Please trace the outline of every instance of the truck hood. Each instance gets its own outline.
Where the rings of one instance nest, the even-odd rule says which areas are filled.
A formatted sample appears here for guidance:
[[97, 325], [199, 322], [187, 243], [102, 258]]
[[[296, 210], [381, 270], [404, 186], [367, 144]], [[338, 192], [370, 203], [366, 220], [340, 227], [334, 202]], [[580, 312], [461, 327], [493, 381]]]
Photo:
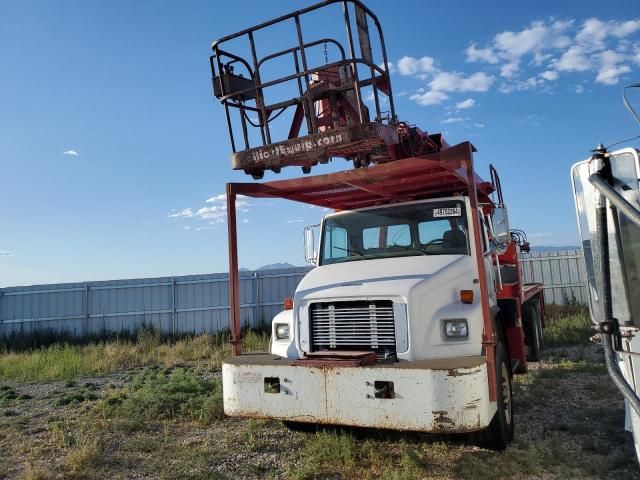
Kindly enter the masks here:
[[471, 258], [465, 255], [434, 255], [432, 256], [415, 256], [351, 261], [318, 267], [309, 272], [298, 285], [295, 296], [297, 302], [320, 299], [340, 297], [344, 298], [351, 297], [363, 298], [381, 296], [406, 296], [414, 286], [434, 276], [439, 272], [452, 265]]

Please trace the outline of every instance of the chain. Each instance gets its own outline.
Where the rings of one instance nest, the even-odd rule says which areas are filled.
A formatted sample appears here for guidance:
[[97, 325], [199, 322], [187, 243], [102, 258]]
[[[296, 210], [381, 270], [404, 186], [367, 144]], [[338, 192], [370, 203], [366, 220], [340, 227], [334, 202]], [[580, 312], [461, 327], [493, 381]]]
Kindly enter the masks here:
[[325, 65], [329, 64], [328, 63], [327, 43], [325, 41], [324, 46], [324, 57]]

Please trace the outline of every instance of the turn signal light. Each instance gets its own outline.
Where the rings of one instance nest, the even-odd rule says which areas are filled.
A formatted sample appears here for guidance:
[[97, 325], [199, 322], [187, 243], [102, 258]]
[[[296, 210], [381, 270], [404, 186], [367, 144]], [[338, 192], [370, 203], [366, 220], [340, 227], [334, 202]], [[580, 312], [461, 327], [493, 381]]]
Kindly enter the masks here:
[[460, 293], [460, 299], [462, 303], [468, 304], [472, 304], [473, 302], [474, 295], [473, 290], [461, 290]]
[[293, 298], [289, 297], [288, 297], [284, 299], [284, 309], [287, 310], [292, 310], [293, 308]]

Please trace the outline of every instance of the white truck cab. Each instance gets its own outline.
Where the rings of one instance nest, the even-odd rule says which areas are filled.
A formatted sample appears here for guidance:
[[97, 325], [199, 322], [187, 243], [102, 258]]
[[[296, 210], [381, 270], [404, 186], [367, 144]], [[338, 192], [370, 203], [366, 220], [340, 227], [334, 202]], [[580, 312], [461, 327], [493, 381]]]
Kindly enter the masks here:
[[318, 265], [305, 276], [296, 289], [292, 309], [280, 313], [273, 319], [271, 353], [291, 359], [298, 359], [305, 353], [328, 350], [335, 351], [371, 350], [376, 352], [379, 361], [400, 362], [481, 354], [483, 320], [480, 302], [463, 303], [460, 298], [462, 291], [474, 298], [480, 297], [474, 252], [473, 237], [469, 235], [468, 197], [449, 197], [340, 212], [325, 216], [321, 225], [320, 244], [312, 261]]

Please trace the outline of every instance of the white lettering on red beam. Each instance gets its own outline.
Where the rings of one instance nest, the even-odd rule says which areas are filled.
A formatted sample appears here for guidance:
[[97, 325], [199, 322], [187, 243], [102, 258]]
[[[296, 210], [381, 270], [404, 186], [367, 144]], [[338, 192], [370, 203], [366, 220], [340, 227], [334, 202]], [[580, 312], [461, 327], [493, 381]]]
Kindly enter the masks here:
[[339, 143], [343, 141], [342, 133], [318, 138], [316, 141], [306, 140], [295, 143], [291, 145], [276, 145], [268, 148], [258, 149], [252, 153], [252, 158], [254, 162], [268, 159], [272, 157], [279, 156], [295, 155], [301, 152], [305, 152], [310, 151], [317, 147], [324, 147]]

